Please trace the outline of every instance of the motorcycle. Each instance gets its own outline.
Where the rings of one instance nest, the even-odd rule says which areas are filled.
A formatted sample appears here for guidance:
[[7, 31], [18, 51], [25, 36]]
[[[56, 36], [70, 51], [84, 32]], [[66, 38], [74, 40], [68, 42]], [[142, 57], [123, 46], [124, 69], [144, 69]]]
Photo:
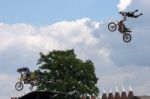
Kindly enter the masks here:
[[22, 73], [24, 71], [19, 72], [22, 74], [21, 75], [19, 79], [19, 83], [18, 81], [15, 85], [15, 89], [18, 91], [20, 91], [24, 88], [24, 84], [29, 84], [32, 86], [28, 88], [31, 90], [32, 90], [34, 86], [37, 86], [38, 77], [33, 73], [30, 73], [30, 76], [27, 76], [26, 73]]
[[132, 38], [130, 34], [129, 33], [133, 31], [128, 30], [124, 25], [124, 24], [120, 22], [116, 23], [114, 22], [110, 22], [108, 25], [108, 30], [112, 32], [116, 31], [117, 28], [118, 30], [122, 35], [123, 33], [123, 41], [127, 43], [131, 41]]

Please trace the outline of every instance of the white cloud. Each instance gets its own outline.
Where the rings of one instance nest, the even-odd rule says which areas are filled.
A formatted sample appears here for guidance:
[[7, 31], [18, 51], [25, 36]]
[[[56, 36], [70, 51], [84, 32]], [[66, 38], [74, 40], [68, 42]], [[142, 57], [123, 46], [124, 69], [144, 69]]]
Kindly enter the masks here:
[[10, 46], [16, 45], [20, 45], [25, 47], [28, 49], [48, 50], [57, 49], [64, 49], [68, 47], [68, 46], [72, 47], [72, 44], [78, 44], [83, 43], [89, 45], [97, 44], [96, 43], [97, 41], [95, 37], [93, 36], [92, 31], [99, 28], [99, 23], [95, 22], [88, 18], [83, 18], [83, 19], [70, 22], [65, 21], [61, 22], [51, 25], [45, 27], [37, 28], [34, 27], [30, 25], [22, 24], [17, 24], [13, 25], [3, 24], [1, 22], [0, 29], [1, 34], [2, 32], [0, 39], [1, 40], [0, 47], [1, 45], [0, 50], [8, 48]]
[[0, 82], [1, 80], [0, 85], [0, 89], [2, 90], [0, 94], [0, 96], [4, 96], [9, 95], [12, 90], [12, 87], [14, 87], [14, 80], [13, 76], [5, 74], [0, 74]]
[[101, 59], [105, 62], [107, 63], [105, 64], [111, 63], [110, 55], [111, 53], [109, 49], [104, 47], [105, 48], [102, 47], [98, 52], [100, 57], [103, 57]]
[[2, 81], [7, 79], [8, 78], [7, 75], [1, 74], [0, 75], [0, 80]]
[[119, 10], [119, 11], [123, 11], [124, 10], [131, 4], [132, 0], [120, 0], [119, 3], [118, 5], [117, 3], [117, 6]]

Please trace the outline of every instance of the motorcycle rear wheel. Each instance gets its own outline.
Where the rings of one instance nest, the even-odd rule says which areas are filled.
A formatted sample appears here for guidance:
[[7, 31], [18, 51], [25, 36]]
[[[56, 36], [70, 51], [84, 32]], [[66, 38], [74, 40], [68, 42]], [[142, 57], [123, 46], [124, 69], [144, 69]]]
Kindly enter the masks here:
[[123, 34], [123, 41], [127, 43], [131, 41], [132, 38], [130, 34], [126, 33], [127, 34]]

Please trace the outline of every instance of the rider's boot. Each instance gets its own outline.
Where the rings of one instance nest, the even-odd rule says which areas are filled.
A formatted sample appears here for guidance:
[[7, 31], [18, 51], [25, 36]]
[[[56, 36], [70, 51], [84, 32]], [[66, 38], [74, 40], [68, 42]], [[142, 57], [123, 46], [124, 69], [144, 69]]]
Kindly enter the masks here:
[[134, 17], [136, 18], [140, 16], [144, 14], [142, 13], [139, 14]]
[[141, 13], [137, 16], [139, 16], [143, 15], [143, 13]]
[[137, 12], [138, 12], [138, 9], [137, 9], [134, 11], [130, 13], [133, 15]]
[[137, 9], [133, 12], [138, 12], [138, 9]]

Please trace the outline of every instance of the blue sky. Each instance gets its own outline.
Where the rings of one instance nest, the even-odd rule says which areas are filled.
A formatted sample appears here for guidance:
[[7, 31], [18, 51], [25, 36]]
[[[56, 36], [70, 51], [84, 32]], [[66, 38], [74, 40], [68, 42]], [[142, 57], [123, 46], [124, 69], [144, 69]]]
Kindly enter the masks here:
[[[102, 92], [104, 88], [108, 93], [111, 87], [115, 92], [115, 86], [119, 86], [118, 87], [121, 92], [123, 86], [128, 92], [128, 86], [131, 85], [136, 95], [149, 95], [150, 89], [150, 80], [148, 76], [150, 73], [150, 52], [150, 32], [150, 20], [149, 22], [150, 12], [146, 9], [150, 9], [150, 0], [0, 0], [0, 90], [0, 99], [7, 99], [11, 96], [18, 96], [19, 94], [23, 94], [29, 91], [26, 85], [24, 90], [20, 92], [17, 92], [14, 87], [15, 84], [18, 80], [19, 75], [16, 71], [17, 68], [27, 66], [32, 70], [37, 69], [37, 61], [39, 58], [39, 53], [41, 52], [46, 53], [53, 50], [59, 50], [74, 49], [78, 57], [84, 60], [88, 59], [92, 60], [95, 66], [96, 70], [96, 74], [99, 79], [98, 86]], [[132, 40], [128, 43], [124, 43], [122, 39], [122, 35], [118, 31], [112, 32], [108, 31], [107, 26], [110, 21], [117, 21], [123, 18], [118, 13], [119, 9], [123, 9], [126, 11], [131, 11], [136, 9], [140, 9], [138, 13], [143, 12], [144, 15], [136, 19], [129, 19], [125, 22], [126, 26], [132, 29]]]
[[73, 20], [85, 17], [89, 17], [95, 20], [100, 20], [106, 17], [113, 15], [117, 12], [116, 4], [117, 4], [119, 0], [76, 0], [33, 0], [0, 0], [0, 21], [3, 22], [12, 24], [19, 23], [24, 23], [37, 25], [45, 25], [54, 23], [59, 21], [68, 20]]

